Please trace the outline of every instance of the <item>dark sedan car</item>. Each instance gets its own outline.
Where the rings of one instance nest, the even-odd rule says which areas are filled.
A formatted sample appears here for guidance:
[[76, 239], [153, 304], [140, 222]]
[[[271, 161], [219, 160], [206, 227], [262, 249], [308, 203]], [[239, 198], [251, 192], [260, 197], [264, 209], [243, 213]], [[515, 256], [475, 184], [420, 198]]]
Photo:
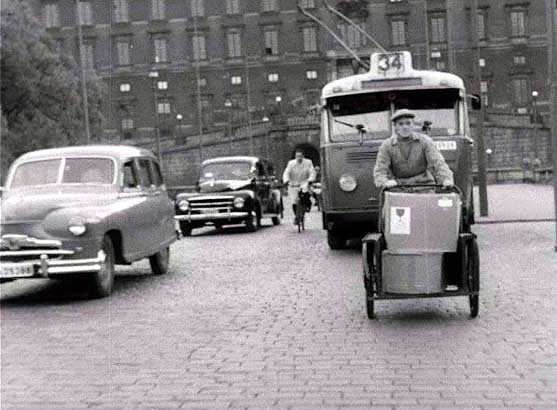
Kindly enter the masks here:
[[115, 264], [128, 264], [148, 257], [153, 273], [162, 274], [167, 271], [169, 260], [169, 247], [177, 238], [174, 219], [174, 206], [167, 193], [156, 157], [150, 151], [128, 146], [82, 146], [37, 151], [23, 155], [13, 163], [8, 173], [6, 186], [1, 199], [0, 216], [0, 281], [28, 278], [84, 278], [89, 281], [93, 297], [109, 296], [113, 286]]
[[218, 229], [225, 225], [244, 224], [251, 233], [261, 226], [261, 218], [271, 218], [273, 224], [278, 225], [281, 221], [283, 209], [282, 197], [278, 186], [278, 182], [274, 174], [272, 164], [266, 159], [248, 156], [232, 156], [211, 159], [204, 161], [201, 166], [199, 179], [196, 186], [197, 193], [181, 193], [176, 196], [176, 218], [180, 223], [181, 230], [185, 237], [191, 235], [192, 229], [210, 225], [214, 226]]

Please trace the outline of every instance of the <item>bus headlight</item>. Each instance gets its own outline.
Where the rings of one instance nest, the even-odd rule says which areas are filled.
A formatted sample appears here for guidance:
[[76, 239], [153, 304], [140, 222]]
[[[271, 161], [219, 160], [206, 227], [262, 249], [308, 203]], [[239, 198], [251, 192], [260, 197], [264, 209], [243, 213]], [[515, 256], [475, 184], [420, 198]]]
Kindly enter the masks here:
[[341, 189], [346, 192], [351, 192], [355, 190], [357, 186], [357, 182], [355, 177], [349, 174], [343, 174], [339, 179], [339, 184]]
[[180, 211], [184, 212], [188, 211], [189, 207], [189, 203], [186, 199], [183, 199], [179, 200], [178, 204], [177, 204]]

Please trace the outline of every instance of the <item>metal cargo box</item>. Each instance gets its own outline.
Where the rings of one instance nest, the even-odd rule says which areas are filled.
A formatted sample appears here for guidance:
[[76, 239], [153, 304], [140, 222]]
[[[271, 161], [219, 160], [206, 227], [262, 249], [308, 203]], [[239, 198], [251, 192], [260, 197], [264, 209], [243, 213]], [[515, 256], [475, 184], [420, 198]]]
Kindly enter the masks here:
[[384, 200], [383, 213], [384, 222], [383, 229], [389, 253], [419, 253], [426, 252], [430, 253], [455, 252], [457, 248], [461, 211], [461, 199], [457, 193], [449, 193], [445, 194], [432, 192], [420, 193], [410, 193], [386, 192]]
[[384, 250], [382, 256], [382, 262], [383, 292], [389, 293], [412, 294], [424, 294], [439, 293], [444, 291], [447, 285], [445, 277], [443, 273], [442, 264], [443, 253], [405, 254], [391, 254], [388, 250]]

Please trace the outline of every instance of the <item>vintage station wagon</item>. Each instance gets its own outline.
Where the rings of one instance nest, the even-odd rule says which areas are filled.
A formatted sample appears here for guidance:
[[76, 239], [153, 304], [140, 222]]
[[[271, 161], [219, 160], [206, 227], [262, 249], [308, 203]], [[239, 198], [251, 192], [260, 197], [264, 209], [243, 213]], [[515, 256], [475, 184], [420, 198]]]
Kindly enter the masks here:
[[116, 264], [128, 264], [148, 257], [154, 274], [166, 274], [169, 261], [169, 247], [177, 238], [174, 219], [174, 206], [166, 191], [157, 159], [152, 152], [135, 147], [94, 145], [34, 151], [21, 156], [10, 167], [1, 201], [0, 214], [0, 282], [28, 278], [71, 278], [75, 280], [88, 280], [92, 297], [108, 296], [112, 291]]

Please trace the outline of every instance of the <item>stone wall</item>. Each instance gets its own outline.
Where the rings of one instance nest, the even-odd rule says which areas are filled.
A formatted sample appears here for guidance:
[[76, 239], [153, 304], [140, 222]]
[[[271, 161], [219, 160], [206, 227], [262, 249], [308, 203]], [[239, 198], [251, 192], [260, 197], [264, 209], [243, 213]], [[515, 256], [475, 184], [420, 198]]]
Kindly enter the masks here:
[[[319, 125], [314, 121], [291, 121], [281, 124], [254, 125], [252, 131], [246, 128], [236, 130], [231, 142], [227, 135], [220, 133], [207, 134], [203, 136], [203, 145], [200, 150], [198, 136], [190, 137], [185, 145], [177, 145], [170, 139], [161, 141], [164, 173], [168, 186], [191, 186], [195, 184], [201, 160], [228, 155], [249, 155], [250, 135], [253, 140], [254, 155], [270, 158], [275, 167], [275, 174], [280, 177], [286, 164], [293, 156], [294, 149], [300, 145], [317, 153], [319, 149]], [[551, 145], [549, 129], [529, 126], [520, 127], [514, 126], [496, 126], [489, 124], [485, 128], [485, 148], [493, 151], [488, 157], [487, 165], [490, 182], [522, 179], [523, 158], [528, 158], [533, 165], [535, 157], [534, 137], [538, 142], [538, 150], [541, 169], [551, 168]], [[148, 141], [139, 145], [154, 149], [154, 145]], [[477, 154], [474, 149], [473, 156], [475, 170], [477, 162]]]

